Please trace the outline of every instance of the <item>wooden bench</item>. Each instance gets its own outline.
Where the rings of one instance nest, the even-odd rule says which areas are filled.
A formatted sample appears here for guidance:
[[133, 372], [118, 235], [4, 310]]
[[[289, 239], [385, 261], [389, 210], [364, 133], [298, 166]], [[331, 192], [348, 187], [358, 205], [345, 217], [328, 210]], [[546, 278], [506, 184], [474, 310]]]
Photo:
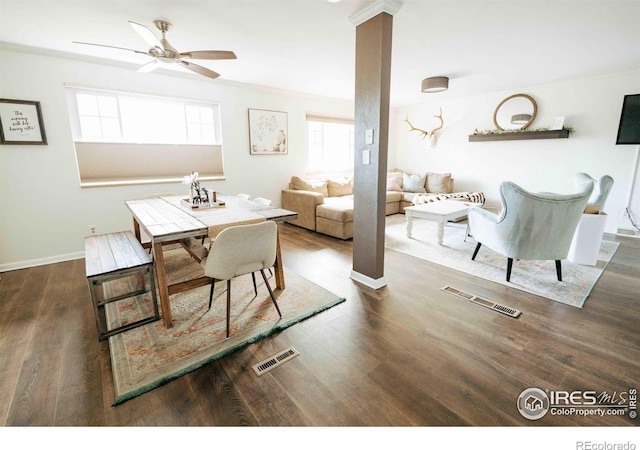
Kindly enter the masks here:
[[[125, 231], [100, 235], [92, 235], [85, 238], [85, 252], [86, 274], [89, 285], [99, 339], [103, 340], [116, 334], [160, 319], [156, 291], [152, 259], [131, 231]], [[149, 292], [145, 285], [145, 272], [149, 275], [154, 315], [126, 324], [108, 330], [104, 308], [106, 304]], [[133, 276], [137, 279], [135, 290], [108, 297], [105, 289], [98, 289], [103, 283]]]

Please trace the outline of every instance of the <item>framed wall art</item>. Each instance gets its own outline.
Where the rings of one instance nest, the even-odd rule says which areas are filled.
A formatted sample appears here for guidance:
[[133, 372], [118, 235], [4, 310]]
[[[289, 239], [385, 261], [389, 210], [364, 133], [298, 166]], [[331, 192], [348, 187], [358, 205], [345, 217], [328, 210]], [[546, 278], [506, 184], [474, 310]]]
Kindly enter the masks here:
[[39, 102], [35, 101], [14, 100], [8, 99], [0, 99], [0, 144], [14, 145], [18, 144], [29, 145], [46, 145], [47, 143], [41, 111]]
[[283, 155], [288, 153], [288, 145], [287, 140], [288, 136], [287, 123], [287, 113], [285, 112], [254, 109], [249, 109], [250, 154], [255, 155]]

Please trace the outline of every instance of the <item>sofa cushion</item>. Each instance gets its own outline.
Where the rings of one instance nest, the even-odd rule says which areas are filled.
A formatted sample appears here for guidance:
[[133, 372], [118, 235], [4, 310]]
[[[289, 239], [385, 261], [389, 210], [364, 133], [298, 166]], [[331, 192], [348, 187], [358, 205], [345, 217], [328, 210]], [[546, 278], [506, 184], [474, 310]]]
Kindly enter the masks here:
[[386, 191], [396, 191], [401, 192], [402, 188], [403, 174], [399, 170], [394, 172], [388, 172], [387, 177], [387, 184]]
[[413, 202], [413, 201], [418, 195], [417, 193], [409, 192], [403, 192], [402, 195], [402, 200], [408, 202]]
[[353, 196], [347, 196], [345, 197], [330, 197], [325, 199], [325, 203], [316, 207], [316, 216], [319, 217], [340, 222], [349, 222], [353, 221]]
[[408, 174], [403, 172], [402, 190], [406, 192], [425, 193], [426, 175], [416, 175]]
[[401, 201], [403, 194], [402, 192], [392, 191], [387, 191], [386, 194], [386, 203], [397, 202]]
[[435, 193], [439, 194], [444, 193], [451, 193], [449, 189], [451, 188], [451, 173], [441, 173], [427, 172], [426, 177], [426, 191], [430, 193]]
[[342, 196], [349, 195], [353, 194], [353, 184], [351, 178], [347, 177], [340, 178], [332, 178], [327, 180], [328, 196], [331, 197], [337, 197]]
[[292, 176], [290, 184], [290, 189], [312, 191], [321, 193], [325, 197], [329, 196], [328, 187], [327, 181], [322, 179], [303, 179], [296, 176]]

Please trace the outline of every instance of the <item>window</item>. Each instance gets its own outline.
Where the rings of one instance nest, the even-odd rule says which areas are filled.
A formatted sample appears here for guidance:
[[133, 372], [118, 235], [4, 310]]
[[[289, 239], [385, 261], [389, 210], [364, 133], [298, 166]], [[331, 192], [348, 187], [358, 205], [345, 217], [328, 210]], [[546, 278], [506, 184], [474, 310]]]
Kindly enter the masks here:
[[77, 93], [76, 97], [81, 134], [83, 137], [92, 138], [118, 139], [122, 136], [121, 129], [117, 98], [113, 96], [88, 94]]
[[71, 88], [70, 105], [72, 114], [77, 116], [77, 126], [73, 129], [75, 141], [125, 142], [150, 144], [158, 143], [186, 144], [190, 143], [213, 144], [220, 144], [219, 115], [219, 105], [212, 103], [196, 102], [186, 100], [145, 95], [75, 88]]
[[223, 171], [219, 105], [214, 103], [130, 93], [67, 86], [67, 92], [71, 127], [75, 143], [81, 186], [91, 186], [178, 181], [185, 175], [195, 170], [200, 173], [200, 180], [224, 179]]
[[339, 172], [352, 171], [354, 166], [354, 127], [353, 120], [318, 116], [307, 114], [307, 123], [308, 172]]

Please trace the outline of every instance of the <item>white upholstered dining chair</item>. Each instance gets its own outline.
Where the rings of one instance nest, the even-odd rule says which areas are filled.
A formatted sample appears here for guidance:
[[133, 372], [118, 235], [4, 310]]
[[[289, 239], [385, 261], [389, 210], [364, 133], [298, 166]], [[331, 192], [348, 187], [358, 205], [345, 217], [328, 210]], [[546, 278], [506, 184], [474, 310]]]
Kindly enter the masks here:
[[[270, 206], [272, 205], [272, 201], [268, 199], [260, 197], [256, 197], [253, 201], [258, 204], [266, 206]], [[273, 275], [273, 274], [270, 268], [268, 269], [271, 276]]]
[[216, 280], [227, 280], [226, 305], [226, 328], [227, 338], [229, 338], [230, 322], [231, 279], [243, 275], [251, 273], [253, 279], [254, 291], [257, 297], [257, 287], [255, 279], [255, 272], [260, 272], [273, 302], [280, 317], [282, 316], [274, 295], [266, 277], [264, 271], [274, 265], [276, 256], [277, 224], [271, 220], [254, 224], [233, 226], [222, 230], [212, 243], [208, 256], [201, 261], [205, 276], [212, 278], [209, 300], [209, 310], [211, 307], [215, 284]]
[[510, 281], [513, 260], [555, 260], [558, 281], [562, 281], [561, 260], [567, 257], [576, 228], [593, 189], [593, 182], [588, 185], [580, 192], [572, 194], [533, 193], [526, 190], [512, 182], [507, 181], [500, 184], [499, 193], [502, 209], [497, 215], [479, 207], [471, 207], [468, 213], [469, 229], [477, 244], [471, 259], [475, 260], [481, 246], [484, 245], [507, 257], [506, 281]]

